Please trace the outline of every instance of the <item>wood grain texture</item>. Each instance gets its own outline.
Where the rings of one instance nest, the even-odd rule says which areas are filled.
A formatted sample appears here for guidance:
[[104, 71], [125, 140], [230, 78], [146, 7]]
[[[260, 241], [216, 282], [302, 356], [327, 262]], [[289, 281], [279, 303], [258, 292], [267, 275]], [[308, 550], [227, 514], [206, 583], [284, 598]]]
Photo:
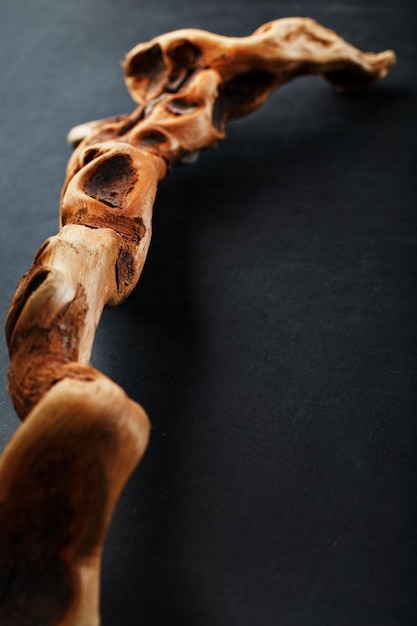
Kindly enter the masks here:
[[127, 87], [138, 106], [132, 113], [75, 127], [68, 138], [76, 147], [70, 160], [61, 196], [61, 231], [42, 245], [29, 272], [22, 278], [10, 308], [5, 330], [10, 354], [9, 391], [17, 413], [24, 422], [12, 439], [0, 463], [0, 624], [23, 625], [29, 623], [92, 626], [99, 623], [98, 609], [100, 557], [107, 526], [121, 489], [146, 448], [150, 425], [143, 408], [128, 398], [118, 386], [91, 367], [89, 362], [96, 328], [104, 306], [118, 304], [129, 295], [139, 279], [151, 240], [152, 212], [158, 184], [175, 164], [224, 139], [226, 123], [258, 109], [275, 89], [301, 74], [319, 74], [339, 91], [363, 88], [384, 77], [396, 59], [392, 51], [364, 54], [312, 20], [303, 18], [289, 18], [267, 23], [247, 38], [228, 38], [197, 30], [179, 30], [138, 45], [127, 55], [124, 65]]

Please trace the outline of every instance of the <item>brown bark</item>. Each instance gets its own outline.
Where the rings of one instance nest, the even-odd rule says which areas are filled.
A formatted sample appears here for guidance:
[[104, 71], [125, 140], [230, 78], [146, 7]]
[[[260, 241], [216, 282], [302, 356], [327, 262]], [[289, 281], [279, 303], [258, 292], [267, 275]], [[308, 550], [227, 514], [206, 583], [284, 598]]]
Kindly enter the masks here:
[[197, 30], [179, 30], [135, 47], [127, 56], [124, 64], [127, 86], [138, 107], [133, 113], [76, 127], [69, 135], [70, 142], [78, 145], [70, 160], [61, 197], [61, 231], [41, 247], [29, 272], [22, 278], [9, 312], [5, 330], [10, 354], [9, 391], [18, 415], [24, 422], [7, 447], [0, 464], [0, 624], [28, 624], [93, 626], [99, 623], [98, 602], [100, 557], [106, 529], [120, 490], [145, 450], [149, 429], [148, 420], [142, 408], [127, 397], [120, 388], [89, 365], [95, 330], [105, 305], [118, 305], [131, 291], [139, 279], [150, 242], [152, 209], [158, 185], [172, 165], [225, 137], [225, 122], [257, 110], [277, 87], [302, 74], [319, 74], [339, 90], [362, 88], [385, 76], [396, 58], [391, 50], [378, 54], [362, 53], [310, 19], [294, 18], [270, 22], [247, 38], [228, 38]]

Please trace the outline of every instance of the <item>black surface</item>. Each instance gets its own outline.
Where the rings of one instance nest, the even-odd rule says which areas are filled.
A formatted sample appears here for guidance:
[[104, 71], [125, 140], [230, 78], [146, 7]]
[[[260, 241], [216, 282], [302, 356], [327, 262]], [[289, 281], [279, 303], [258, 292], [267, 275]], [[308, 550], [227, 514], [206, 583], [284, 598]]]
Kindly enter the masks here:
[[[78, 123], [134, 109], [124, 85], [119, 62], [135, 43], [180, 27], [199, 27], [229, 35], [246, 35], [270, 19], [291, 15], [311, 15], [363, 50], [396, 49], [399, 64], [383, 83], [361, 94], [340, 97], [317, 78], [300, 79], [277, 92], [262, 110], [228, 127], [228, 139], [214, 151], [204, 153], [195, 167], [176, 169], [162, 185], [156, 202], [153, 240], [143, 276], [134, 294], [120, 308], [106, 311], [97, 335], [92, 362], [146, 407], [153, 425], [150, 447], [122, 496], [106, 543], [102, 587], [103, 626], [171, 625], [194, 626], [409, 626], [417, 618], [416, 461], [416, 198], [415, 171], [416, 141], [416, 5], [414, 1], [300, 2], [77, 0], [67, 2], [2, 0], [0, 7], [0, 55], [2, 66], [0, 178], [1, 194], [1, 318], [3, 323], [16, 285], [44, 239], [57, 231], [58, 200], [69, 150], [64, 143], [68, 129]], [[2, 377], [0, 437], [3, 448], [18, 424], [4, 388], [8, 359], [3, 341], [0, 364]]]

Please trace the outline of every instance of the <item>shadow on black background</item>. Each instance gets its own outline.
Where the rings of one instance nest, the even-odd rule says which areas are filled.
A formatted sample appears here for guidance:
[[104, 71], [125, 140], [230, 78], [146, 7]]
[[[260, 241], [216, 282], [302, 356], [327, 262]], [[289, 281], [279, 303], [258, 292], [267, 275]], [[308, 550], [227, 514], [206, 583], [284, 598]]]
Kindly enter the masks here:
[[[151, 248], [140, 283], [127, 302], [106, 314], [98, 334], [104, 371], [117, 381], [119, 368], [128, 373], [121, 385], [149, 411], [153, 428], [149, 450], [124, 492], [113, 522], [105, 552], [102, 596], [103, 626], [181, 623], [187, 625], [246, 623], [278, 624], [337, 624], [341, 613], [370, 624], [382, 624], [383, 615], [410, 617], [417, 608], [409, 593], [416, 574], [411, 528], [410, 493], [414, 464], [409, 441], [410, 404], [398, 405], [398, 371], [393, 381], [386, 354], [399, 355], [398, 367], [403, 369], [416, 336], [404, 325], [392, 338], [388, 326], [400, 317], [407, 323], [414, 303], [404, 289], [412, 275], [403, 276], [410, 261], [397, 250], [394, 231], [401, 220], [392, 199], [374, 206], [379, 176], [389, 175], [389, 142], [404, 140], [390, 129], [381, 133], [380, 125], [394, 126], [399, 115], [408, 114], [412, 103], [407, 90], [382, 86], [360, 94], [330, 97], [320, 89], [324, 116], [312, 119], [306, 102], [288, 141], [288, 128], [267, 129], [260, 113], [230, 129], [228, 140], [215, 151], [203, 154], [195, 167], [176, 169], [160, 187], [156, 204]], [[232, 284], [229, 295], [217, 285], [212, 273], [230, 272], [234, 261], [240, 273], [252, 275], [253, 301], [261, 305], [241, 312], [248, 317], [231, 338], [221, 323], [222, 312], [240, 301]], [[242, 255], [242, 229], [254, 229], [256, 237], [248, 236], [248, 246], [264, 241], [273, 254], [271, 265], [253, 264], [256, 250]], [[258, 369], [253, 388], [236, 388], [249, 372], [244, 362], [234, 362], [233, 341], [240, 342], [239, 356], [247, 354]], [[241, 394], [244, 416], [260, 420], [237, 438], [238, 456], [232, 451], [240, 418], [235, 411]], [[266, 335], [255, 345], [250, 334], [269, 315]], [[209, 343], [224, 344], [224, 365], [214, 362]], [[404, 146], [403, 163], [395, 163], [397, 181], [407, 171], [410, 149]], [[229, 385], [217, 386], [216, 367], [230, 373]], [[263, 427], [274, 439], [273, 447], [250, 429]], [[383, 305], [388, 292], [393, 297], [403, 293], [397, 309]], [[261, 290], [271, 266], [275, 268], [267, 299]], [[387, 587], [384, 609], [376, 610], [372, 602]], [[401, 425], [393, 426], [389, 412], [401, 414]], [[386, 291], [372, 283], [379, 272]], [[286, 294], [297, 299], [296, 307], [285, 303]], [[389, 502], [390, 496], [397, 502], [397, 519]], [[294, 264], [298, 261], [296, 289], [294, 296]], [[304, 327], [298, 333], [299, 315], [302, 310]], [[348, 313], [354, 298], [359, 312]], [[274, 383], [263, 387], [257, 376]], [[261, 481], [250, 473], [256, 465]], [[401, 218], [411, 219], [405, 205]], [[257, 506], [264, 520], [252, 514]], [[405, 383], [403, 399], [411, 392]], [[400, 291], [394, 286], [401, 275]], [[372, 305], [367, 295], [374, 289]]]

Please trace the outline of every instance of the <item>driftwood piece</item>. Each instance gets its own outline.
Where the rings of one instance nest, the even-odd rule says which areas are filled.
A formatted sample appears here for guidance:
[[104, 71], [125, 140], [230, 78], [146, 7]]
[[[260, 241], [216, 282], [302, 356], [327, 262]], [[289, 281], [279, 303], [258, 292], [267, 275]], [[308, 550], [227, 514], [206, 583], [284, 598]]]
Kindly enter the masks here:
[[98, 609], [100, 558], [106, 530], [119, 493], [146, 448], [149, 432], [149, 420], [141, 407], [127, 397], [118, 386], [89, 365], [95, 330], [105, 305], [117, 305], [132, 291], [140, 276], [150, 242], [152, 210], [158, 184], [177, 161], [194, 158], [195, 154], [224, 138], [226, 122], [257, 110], [276, 88], [302, 74], [319, 74], [340, 91], [363, 88], [384, 77], [396, 59], [392, 51], [364, 54], [312, 20], [292, 17], [267, 23], [247, 38], [228, 38], [197, 30], [179, 30], [139, 45], [128, 53], [124, 65], [127, 87], [138, 106], [133, 113], [78, 126], [69, 133], [69, 141], [77, 147], [70, 159], [61, 198], [61, 231], [42, 245], [29, 272], [22, 278], [10, 308], [5, 330], [10, 354], [9, 392], [22, 424], [10, 442], [0, 462], [0, 626], [22, 626], [26, 624], [94, 626], [100, 622]]

